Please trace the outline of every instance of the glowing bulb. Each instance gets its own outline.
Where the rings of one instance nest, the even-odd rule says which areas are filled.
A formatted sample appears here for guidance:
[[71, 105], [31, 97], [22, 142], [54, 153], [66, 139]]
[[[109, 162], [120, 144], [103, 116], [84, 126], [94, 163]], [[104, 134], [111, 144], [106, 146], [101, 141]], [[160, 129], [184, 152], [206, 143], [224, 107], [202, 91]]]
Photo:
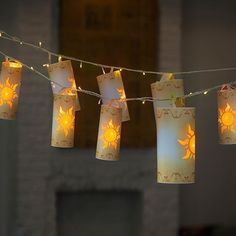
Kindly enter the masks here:
[[118, 70], [121, 72], [122, 72], [122, 69]]
[[31, 66], [30, 69], [33, 70], [35, 69]]
[[24, 42], [20, 42], [21, 46], [23, 43]]
[[42, 46], [42, 42], [40, 40], [39, 45], [40, 48]]
[[0, 36], [1, 38], [2, 34], [0, 31]]
[[209, 92], [207, 91], [205, 91], [204, 94], [205, 95]]
[[144, 101], [143, 99], [142, 104], [145, 104], [145, 100]]
[[80, 68], [82, 68], [83, 64], [82, 66], [82, 62], [80, 62]]
[[60, 55], [58, 58], [59, 63], [62, 59], [62, 57]]
[[143, 72], [143, 76], [145, 76], [145, 72]]

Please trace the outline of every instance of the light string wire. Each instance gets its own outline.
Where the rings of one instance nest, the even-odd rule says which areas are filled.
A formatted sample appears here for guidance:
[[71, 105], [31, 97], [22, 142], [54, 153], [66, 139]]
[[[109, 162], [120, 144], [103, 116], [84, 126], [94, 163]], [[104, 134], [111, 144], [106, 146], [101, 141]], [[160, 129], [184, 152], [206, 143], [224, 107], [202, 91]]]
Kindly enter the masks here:
[[[152, 97], [141, 97], [133, 98], [119, 99], [121, 98], [116, 99], [104, 97], [99, 94], [95, 92], [83, 89], [79, 87], [77, 88], [72, 88], [72, 90], [92, 96], [99, 98], [99, 101], [103, 99], [107, 99], [111, 101], [111, 104], [113, 100], [115, 102], [133, 101], [152, 102], [157, 99], [153, 99]], [[48, 81], [52, 84], [55, 84], [62, 88], [66, 88], [64, 86], [57, 82], [52, 80], [48, 77], [39, 71], [34, 68], [35, 67], [30, 66], [15, 58], [10, 56], [5, 53], [1, 51], [0, 50], [0, 54], [9, 60], [12, 60], [18, 62], [24, 67], [38, 75], [42, 78]], [[171, 100], [169, 99], [161, 99], [164, 100]]]
[[[103, 68], [101, 69], [107, 68], [125, 70], [143, 73], [143, 74], [148, 73], [154, 74], [155, 73], [161, 75], [168, 73], [166, 72], [158, 72], [150, 71], [136, 70], [127, 68], [112, 66], [105, 65], [91, 62], [59, 54], [54, 53], [42, 47], [41, 47], [43, 43], [39, 42], [39, 46], [23, 41], [18, 38], [14, 37], [3, 31], [0, 31], [0, 38], [6, 39], [15, 42], [32, 47], [36, 49], [39, 49], [49, 54], [49, 58], [51, 61], [51, 55], [55, 56], [59, 58], [64, 58], [76, 61], [83, 63], [94, 65]], [[174, 103], [177, 98], [173, 98], [161, 99], [150, 97], [142, 97], [128, 98], [122, 99], [120, 98], [116, 99], [103, 97], [103, 96], [95, 92], [89, 90], [81, 89], [81, 87], [73, 88], [73, 90], [82, 93], [93, 96], [99, 98], [99, 104], [102, 99], [107, 99], [111, 101], [121, 102], [130, 101], [140, 101], [144, 103], [147, 102], [164, 101], [168, 101], [172, 100]], [[55, 84], [62, 88], [66, 88], [58, 82], [52, 80], [48, 77], [39, 71], [15, 58], [12, 57], [1, 51], [0, 50], [0, 54], [9, 59], [20, 62], [25, 68], [32, 71], [41, 77], [47, 80], [52, 84]], [[236, 81], [226, 83], [222, 84], [209, 88], [190, 93], [178, 98], [187, 98], [197, 96], [203, 94], [205, 95], [212, 91], [216, 90], [227, 84], [230, 85], [235, 85]], [[227, 71], [232, 70], [236, 70], [236, 68], [233, 67], [229, 68], [222, 68], [216, 69], [200, 70], [181, 72], [175, 72], [171, 74], [189, 74], [206, 72]], [[83, 64], [80, 64], [80, 68], [81, 66]]]
[[205, 73], [216, 72], [231, 71], [236, 70], [236, 67], [229, 67], [219, 68], [207, 69], [193, 70], [189, 71], [169, 72], [154, 71], [135, 69], [124, 67], [107, 65], [105, 64], [101, 64], [94, 62], [88, 61], [81, 59], [60, 54], [55, 53], [43, 47], [42, 48], [42, 43], [43, 42], [39, 41], [38, 45], [24, 41], [17, 37], [13, 36], [9, 34], [4, 31], [0, 30], [0, 38], [14, 42], [37, 49], [38, 49], [48, 54], [50, 59], [52, 55], [58, 58], [63, 58], [74, 61], [79, 62], [80, 62], [80, 68], [82, 65], [82, 63], [100, 67], [104, 70], [104, 68], [115, 69], [133, 72], [140, 73], [144, 75], [146, 74], [163, 75], [167, 73], [171, 73], [174, 75], [181, 75], [190, 74]]
[[[72, 90], [92, 96], [99, 98], [99, 104], [102, 99], [107, 99], [111, 101], [117, 102], [132, 101], [139, 101], [143, 102], [143, 104], [146, 102], [165, 101], [171, 101], [175, 102], [177, 98], [178, 97], [174, 98], [161, 99], [150, 97], [140, 97], [130, 98], [120, 99], [122, 98], [115, 99], [103, 97], [103, 96], [95, 92], [83, 89], [80, 87], [76, 88], [73, 88]], [[48, 81], [52, 84], [55, 84], [62, 88], [66, 88], [64, 86], [57, 82], [52, 80], [48, 77], [42, 73], [31, 66], [28, 65], [13, 57], [12, 57], [1, 51], [0, 50], [0, 54], [6, 58], [18, 62], [24, 67], [38, 75], [42, 78]], [[212, 91], [222, 88], [222, 86], [229, 85], [234, 85], [236, 84], [236, 80], [231, 82], [230, 82], [214, 86], [214, 87], [209, 88], [191, 93], [187, 94], [178, 98], [187, 98], [197, 96], [203, 94], [205, 95]]]

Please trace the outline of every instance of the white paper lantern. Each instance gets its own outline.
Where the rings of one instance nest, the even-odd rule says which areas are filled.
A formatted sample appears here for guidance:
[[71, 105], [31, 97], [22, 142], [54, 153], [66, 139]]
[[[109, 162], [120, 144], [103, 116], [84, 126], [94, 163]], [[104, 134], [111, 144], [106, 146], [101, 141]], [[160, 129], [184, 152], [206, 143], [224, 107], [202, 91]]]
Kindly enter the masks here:
[[[178, 98], [184, 96], [184, 92], [183, 81], [182, 79], [175, 79], [172, 73], [167, 73], [165, 74], [164, 74], [160, 81], [151, 84], [152, 97], [155, 99], [159, 99], [153, 102], [155, 116], [156, 118], [156, 109], [159, 107], [173, 107], [173, 101]], [[182, 102], [182, 104], [179, 103], [175, 105], [177, 106], [184, 106], [184, 100], [177, 100], [177, 102]]]
[[158, 169], [157, 174], [157, 181], [160, 183], [174, 183], [178, 184], [183, 183], [194, 183], [195, 173], [195, 108], [184, 107], [182, 108], [157, 108], [156, 116], [157, 130], [157, 165]]
[[219, 140], [220, 144], [236, 144], [236, 89], [230, 86], [226, 87], [220, 91], [218, 91], [218, 126]]
[[120, 102], [112, 102], [111, 99], [126, 99], [126, 96], [122, 79], [121, 73], [118, 69], [117, 71], [112, 71], [109, 73], [103, 74], [97, 77], [97, 80], [100, 92], [103, 98], [102, 100], [103, 104], [108, 105], [112, 103], [114, 105], [118, 107], [122, 108], [122, 121], [126, 121], [130, 120], [130, 118], [127, 103], [126, 101]]
[[[72, 65], [70, 60], [65, 60], [67, 61], [58, 61], [60, 62], [54, 64], [50, 64], [48, 67], [49, 76], [51, 80], [57, 82], [52, 84], [52, 89], [54, 94], [69, 95], [76, 95], [76, 105], [75, 109], [76, 111], [80, 110], [80, 105], [77, 92], [75, 91], [76, 87], [76, 84], [73, 70]], [[59, 86], [58, 84], [62, 85], [64, 87]]]
[[17, 112], [19, 95], [20, 91], [21, 81], [22, 65], [18, 62], [10, 61], [6, 61], [2, 63], [2, 68], [0, 78], [0, 119], [12, 120], [16, 118], [16, 114]]
[[123, 109], [114, 107], [107, 105], [102, 105], [101, 108], [99, 127], [98, 138], [97, 143], [96, 158], [99, 159], [104, 160], [115, 161], [119, 159], [120, 143], [121, 130], [122, 114], [122, 110]]
[[75, 112], [75, 108], [76, 96], [74, 95], [58, 95], [54, 94], [53, 114], [52, 135], [51, 145], [55, 147], [68, 148], [72, 148], [74, 145], [74, 134]]

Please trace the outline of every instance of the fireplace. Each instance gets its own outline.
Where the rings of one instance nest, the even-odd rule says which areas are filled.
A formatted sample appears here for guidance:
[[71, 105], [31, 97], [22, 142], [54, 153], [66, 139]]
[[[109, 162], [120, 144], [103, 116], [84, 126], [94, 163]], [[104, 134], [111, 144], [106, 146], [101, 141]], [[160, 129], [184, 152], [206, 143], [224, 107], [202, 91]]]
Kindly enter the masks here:
[[78, 192], [61, 192], [57, 193], [57, 228], [58, 236], [72, 236], [76, 235], [85, 236], [114, 235], [112, 236], [140, 236], [142, 231], [142, 193], [138, 191], [82, 191]]

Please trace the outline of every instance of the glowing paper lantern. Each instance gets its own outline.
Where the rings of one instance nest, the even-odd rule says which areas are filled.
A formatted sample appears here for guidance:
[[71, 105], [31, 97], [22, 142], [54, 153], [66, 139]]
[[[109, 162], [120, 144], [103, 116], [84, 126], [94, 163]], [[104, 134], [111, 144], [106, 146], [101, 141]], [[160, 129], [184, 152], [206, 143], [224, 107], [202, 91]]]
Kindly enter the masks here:
[[236, 144], [236, 92], [235, 88], [229, 87], [224, 87], [226, 88], [218, 92], [218, 124], [219, 142], [222, 144]]
[[[121, 73], [118, 69], [117, 71], [112, 71], [109, 73], [103, 74], [97, 77], [97, 80], [99, 88], [101, 94], [104, 98], [102, 100], [103, 104], [108, 105], [106, 104], [111, 104], [111, 100], [109, 99], [126, 99], [126, 96], [122, 79]], [[113, 102], [112, 105], [122, 108], [122, 121], [126, 121], [130, 120], [129, 112], [128, 109], [127, 102], [123, 101], [124, 102]]]
[[17, 111], [19, 95], [20, 91], [21, 79], [22, 66], [20, 63], [6, 60], [8, 61], [3, 62], [2, 65], [2, 69], [0, 77], [0, 118], [3, 119], [11, 120], [15, 119]]
[[[70, 59], [65, 61], [61, 61], [57, 63], [48, 65], [48, 69], [49, 75], [51, 80], [56, 82], [57, 83], [53, 83], [52, 88], [54, 94], [69, 95], [76, 95], [76, 105], [75, 109], [76, 111], [80, 110], [80, 105], [77, 92], [73, 89], [76, 89], [76, 84], [72, 66]], [[59, 86], [58, 84], [62, 85], [64, 87]]]
[[53, 114], [52, 135], [51, 145], [55, 147], [68, 148], [70, 148], [74, 146], [74, 134], [75, 112], [75, 106], [76, 96], [74, 95], [58, 95], [54, 94]]
[[[151, 84], [152, 97], [156, 99], [162, 100], [164, 101], [159, 101], [157, 100], [153, 102], [155, 116], [156, 118], [156, 109], [159, 107], [173, 107], [173, 100], [170, 99], [175, 99], [184, 96], [183, 80], [174, 78], [173, 74], [169, 73], [167, 73], [162, 76], [161, 80]], [[182, 102], [182, 105], [181, 103], [175, 104], [179, 107], [180, 106], [184, 106], [184, 100], [176, 100]]]
[[158, 157], [157, 165], [158, 169], [157, 178], [158, 183], [194, 183], [195, 167], [195, 108], [186, 107], [182, 108], [169, 108], [157, 108], [156, 118], [157, 128], [157, 159]]
[[107, 105], [101, 105], [101, 110], [99, 128], [97, 144], [96, 157], [97, 159], [115, 161], [119, 159], [120, 140], [121, 132], [122, 110], [121, 108], [118, 108]]

